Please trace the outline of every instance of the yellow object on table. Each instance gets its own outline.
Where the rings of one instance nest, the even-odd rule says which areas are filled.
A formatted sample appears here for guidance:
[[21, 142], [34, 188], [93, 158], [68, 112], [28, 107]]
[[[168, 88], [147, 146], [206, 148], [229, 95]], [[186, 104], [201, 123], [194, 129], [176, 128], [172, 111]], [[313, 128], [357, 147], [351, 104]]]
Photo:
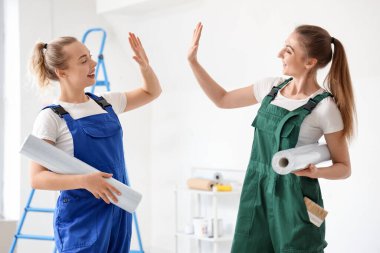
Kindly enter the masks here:
[[232, 186], [230, 185], [221, 184], [217, 184], [213, 187], [216, 187], [216, 191], [223, 192], [228, 192], [232, 191]]

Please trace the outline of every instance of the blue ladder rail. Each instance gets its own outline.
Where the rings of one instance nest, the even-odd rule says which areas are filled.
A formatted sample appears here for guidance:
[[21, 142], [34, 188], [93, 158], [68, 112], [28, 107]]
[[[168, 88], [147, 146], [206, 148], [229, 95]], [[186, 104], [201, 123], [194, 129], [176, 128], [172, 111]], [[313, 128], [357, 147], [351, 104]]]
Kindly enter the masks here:
[[[22, 234], [21, 231], [25, 221], [28, 212], [50, 213], [54, 213], [55, 209], [47, 208], [38, 208], [32, 207], [30, 206], [36, 189], [32, 189], [29, 196], [26, 206], [25, 206], [23, 214], [20, 221], [10, 249], [8, 253], [13, 253], [17, 244], [18, 239], [42, 240], [45, 241], [54, 241], [54, 237], [50, 236], [38, 235], [26, 234]], [[53, 253], [57, 252], [56, 248], [54, 245]]]
[[[98, 86], [105, 86], [108, 92], [109, 90], [110, 92], [110, 84], [104, 62], [104, 58], [103, 53], [105, 42], [107, 35], [105, 30], [101, 28], [92, 28], [87, 30], [84, 34], [82, 38], [82, 43], [85, 44], [87, 37], [90, 33], [96, 32], [100, 32], [103, 34], [102, 37], [101, 44], [98, 55], [98, 61], [95, 72], [95, 79], [96, 81], [94, 85], [93, 85], [91, 89], [91, 93], [94, 93], [95, 88]], [[98, 80], [98, 76], [100, 67], [102, 69], [104, 77], [104, 80]]]

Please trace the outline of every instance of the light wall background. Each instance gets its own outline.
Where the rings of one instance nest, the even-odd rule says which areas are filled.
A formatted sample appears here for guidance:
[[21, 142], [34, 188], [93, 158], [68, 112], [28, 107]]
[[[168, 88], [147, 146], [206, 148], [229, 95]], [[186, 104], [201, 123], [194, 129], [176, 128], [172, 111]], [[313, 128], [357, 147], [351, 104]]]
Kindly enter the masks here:
[[[112, 89], [119, 91], [132, 89], [139, 86], [141, 82], [138, 67], [133, 61], [127, 38], [129, 30], [139, 35], [163, 87], [163, 92], [159, 99], [147, 106], [120, 116], [125, 133], [124, 139], [127, 163], [132, 185], [145, 195], [138, 212], [145, 251], [155, 253], [174, 253], [174, 186], [183, 184], [190, 173], [190, 168], [196, 166], [242, 170], [246, 168], [249, 157], [253, 134], [251, 123], [257, 111], [257, 106], [233, 110], [222, 110], [215, 107], [200, 90], [185, 59], [195, 24], [202, 20], [204, 27], [199, 53], [199, 61], [217, 81], [228, 90], [247, 85], [262, 78], [281, 75], [281, 62], [276, 57], [288, 34], [298, 25], [307, 23], [319, 25], [327, 29], [331, 35], [342, 41], [346, 49], [356, 96], [359, 126], [358, 136], [350, 147], [352, 166], [352, 177], [342, 181], [321, 180], [325, 206], [329, 213], [327, 220], [327, 253], [344, 252], [350, 253], [363, 252], [373, 253], [380, 252], [379, 231], [378, 233], [380, 205], [377, 200], [380, 187], [377, 182], [380, 174], [375, 158], [377, 154], [380, 104], [378, 99], [380, 75], [379, 70], [380, 18], [377, 12], [380, 8], [380, 3], [375, 0], [356, 1], [348, 0], [310, 2], [297, 0], [284, 1], [210, 0], [108, 1], [97, 0], [68, 1], [48, 0], [5, 0], [5, 10], [11, 21], [6, 22], [6, 64], [4, 93], [5, 123], [4, 129], [5, 149], [4, 159], [5, 169], [5, 217], [18, 220], [30, 190], [28, 182], [27, 160], [20, 157], [17, 151], [22, 141], [31, 131], [34, 119], [41, 107], [50, 101], [51, 97], [57, 94], [56, 87], [44, 93], [39, 93], [27, 73], [26, 65], [34, 42], [38, 40], [48, 41], [58, 36], [71, 35], [81, 38], [85, 30], [92, 27], [102, 27], [107, 30], [108, 36], [104, 55]], [[51, 219], [36, 215], [26, 226], [26, 230], [52, 234]], [[21, 241], [18, 252], [51, 252], [51, 243]], [[40, 191], [35, 199], [36, 205], [53, 206], [57, 194]], [[193, 252], [193, 245], [181, 240], [179, 252]], [[91, 42], [88, 47], [95, 48], [97, 43]], [[322, 81], [327, 71], [322, 71], [320, 77]]]

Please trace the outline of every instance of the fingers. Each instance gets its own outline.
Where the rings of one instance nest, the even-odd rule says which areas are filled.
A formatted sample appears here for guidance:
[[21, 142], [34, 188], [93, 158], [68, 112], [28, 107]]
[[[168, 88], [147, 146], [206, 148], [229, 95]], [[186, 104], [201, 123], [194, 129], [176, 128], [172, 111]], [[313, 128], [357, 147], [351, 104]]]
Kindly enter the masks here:
[[137, 42], [133, 36], [132, 36], [130, 32], [129, 42], [131, 47], [131, 48], [136, 56], [137, 55], [139, 54], [139, 53], [137, 49]]
[[[105, 195], [107, 197], [108, 203], [107, 201], [105, 202], [109, 204], [109, 199], [113, 199], [111, 200], [115, 203], [119, 202], [116, 196], [114, 195], [121, 195], [121, 192], [118, 190], [112, 185], [107, 182], [105, 182], [105, 184], [103, 187], [102, 195], [101, 196]], [[102, 172], [102, 176], [106, 178], [108, 178], [112, 177], [113, 174], [107, 173]], [[104, 199], [103, 196], [102, 198]]]
[[197, 25], [195, 31], [194, 29], [193, 40], [193, 45], [198, 45], [199, 43], [200, 38], [203, 27], [203, 26], [200, 21]]
[[104, 201], [105, 202], [108, 204], [110, 204], [110, 201], [108, 197], [105, 193], [99, 193], [99, 195]]
[[117, 195], [121, 196], [121, 192], [118, 190], [112, 185], [107, 183], [105, 187], [104, 192], [107, 196], [109, 199], [110, 197], [115, 204], [116, 202], [117, 204], [118, 200], [116, 196]]
[[[122, 194], [115, 188], [111, 185], [108, 185], [108, 188], [106, 188], [101, 192], [97, 194], [93, 194], [96, 196], [94, 197], [99, 196], [108, 204], [112, 203], [111, 202], [110, 200], [111, 198], [114, 203], [116, 203], [118, 202], [117, 196], [116, 198], [115, 194], [120, 195]], [[98, 197], [97, 197], [98, 199], [100, 198]]]
[[136, 48], [137, 47], [139, 42], [138, 42], [136, 37], [135, 34], [134, 34], [130, 32], [129, 35], [129, 40], [131, 45]]
[[142, 48], [142, 44], [139, 38], [140, 37], [137, 37], [137, 41], [140, 47], [141, 46]]
[[127, 38], [129, 39], [129, 42], [131, 47], [135, 54], [137, 53], [136, 47], [135, 43], [131, 37]]
[[121, 194], [121, 192], [113, 186], [109, 184], [108, 187], [108, 189], [115, 193], [116, 194], [120, 196]]
[[129, 35], [129, 39], [130, 43], [134, 48], [141, 47], [142, 47], [142, 44], [140, 39], [135, 34], [130, 32]]
[[302, 169], [297, 171], [291, 172], [294, 174], [298, 176], [304, 176], [307, 171], [306, 170], [308, 169]]
[[122, 194], [117, 190], [117, 189], [110, 185], [109, 188], [106, 188], [102, 191], [104, 192], [92, 193], [96, 199], [101, 199], [108, 204], [112, 203], [111, 202], [110, 200], [111, 198], [114, 203], [118, 203], [118, 200], [115, 194], [120, 195]]
[[111, 190], [109, 189], [105, 189], [106, 193], [105, 193], [108, 198], [111, 199], [112, 199], [113, 202], [116, 203], [118, 202], [118, 200]]
[[96, 199], [100, 199], [100, 198], [99, 194], [95, 193], [92, 192], [92, 193]]
[[118, 202], [117, 195], [121, 196], [121, 192], [119, 190], [109, 183], [107, 179], [111, 178], [114, 174], [103, 172], [97, 172], [92, 174], [89, 178], [90, 180], [87, 188], [86, 189], [92, 193], [95, 198], [99, 199], [101, 198], [105, 203], [110, 204], [112, 199], [113, 204]]
[[109, 178], [113, 176], [113, 174], [104, 172], [101, 172], [102, 177], [107, 178]]
[[133, 56], [133, 58], [137, 63], [142, 64], [142, 60], [138, 57], [137, 56]]

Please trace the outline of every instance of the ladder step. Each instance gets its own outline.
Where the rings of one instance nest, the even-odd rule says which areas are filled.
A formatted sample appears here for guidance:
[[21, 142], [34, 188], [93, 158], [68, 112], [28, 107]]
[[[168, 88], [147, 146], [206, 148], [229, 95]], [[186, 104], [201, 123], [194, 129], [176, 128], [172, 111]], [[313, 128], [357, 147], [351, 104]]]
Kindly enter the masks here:
[[97, 86], [105, 86], [109, 84], [109, 82], [105, 81], [98, 81], [94, 84]]
[[50, 213], [54, 213], [55, 209], [47, 208], [38, 208], [28, 207], [30, 208], [25, 208], [26, 211], [31, 212], [41, 212]]
[[31, 235], [25, 234], [19, 234], [14, 236], [19, 239], [24, 239], [41, 240], [45, 240], [54, 241], [54, 237], [48, 236]]

